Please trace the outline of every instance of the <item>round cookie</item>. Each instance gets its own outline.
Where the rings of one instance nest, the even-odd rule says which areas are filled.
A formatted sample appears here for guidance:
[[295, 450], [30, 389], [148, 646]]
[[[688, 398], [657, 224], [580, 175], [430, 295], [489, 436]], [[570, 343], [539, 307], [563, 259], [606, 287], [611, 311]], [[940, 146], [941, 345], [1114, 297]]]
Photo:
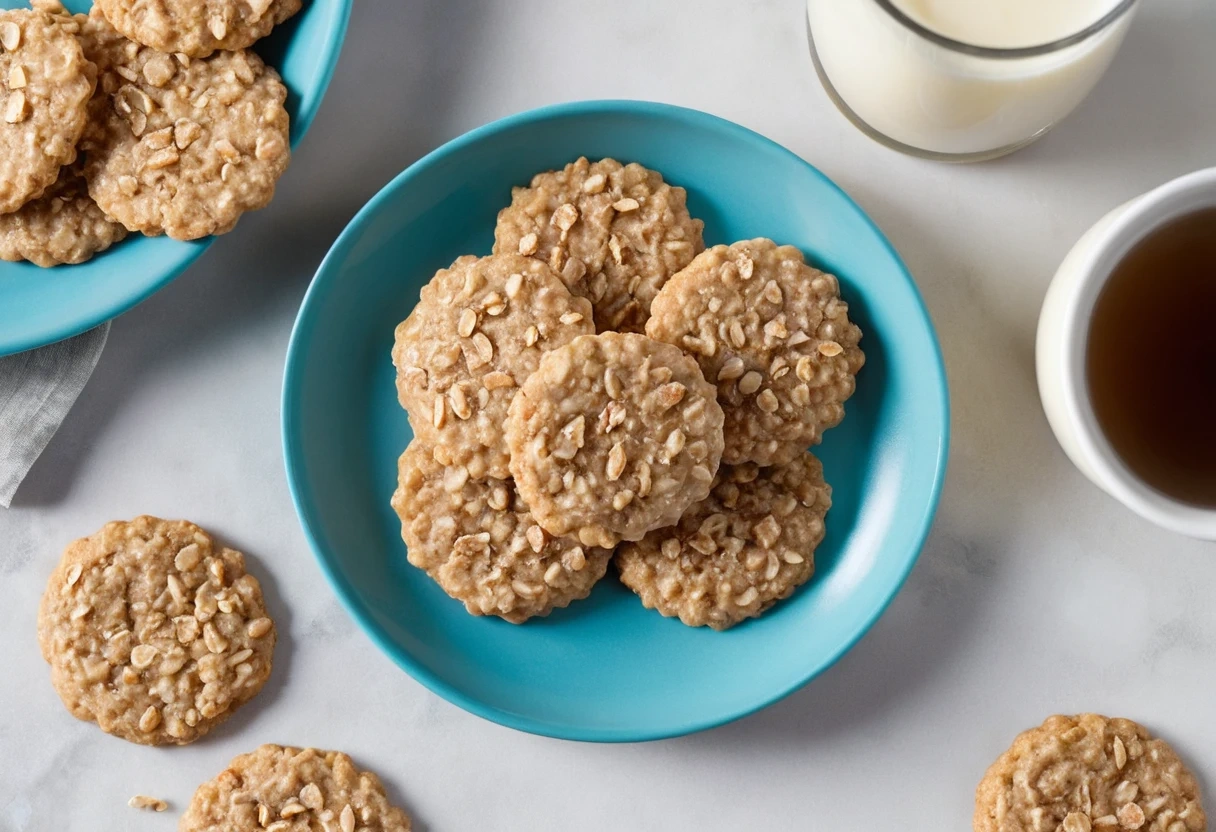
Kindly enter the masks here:
[[660, 174], [635, 163], [624, 165], [610, 158], [593, 163], [582, 157], [561, 170], [536, 174], [528, 187], [513, 188], [511, 205], [500, 212], [495, 233], [495, 252], [516, 252], [542, 259], [559, 272], [571, 291], [592, 301], [597, 330], [643, 332], [653, 298], [670, 277], [684, 267], [704, 248], [702, 237], [703, 223], [688, 216], [685, 189], [666, 184]]
[[51, 666], [52, 683], [72, 714], [126, 740], [147, 745], [186, 744], [204, 735], [257, 693], [270, 674], [276, 634], [273, 622], [267, 616], [258, 580], [245, 572], [243, 554], [215, 545], [209, 535], [192, 523], [141, 516], [129, 522], [110, 522], [94, 535], [71, 543], [51, 576], [39, 610], [38, 633], [42, 654]]
[[675, 523], [688, 507], [708, 495], [721, 456], [723, 414], [714, 397], [714, 387], [705, 381], [695, 362], [679, 350], [637, 334], [605, 333], [581, 337], [544, 355], [536, 372], [524, 383], [511, 405], [506, 430], [515, 484], [539, 524], [552, 535], [575, 535], [584, 545], [611, 548], [622, 540], [639, 540], [652, 529]]
[[709, 497], [692, 507], [674, 527], [654, 530], [639, 542], [622, 545], [616, 557], [623, 582], [640, 596], [644, 606], [681, 619], [688, 626], [707, 626], [722, 631], [750, 617], [758, 616], [807, 581], [814, 572], [814, 551], [825, 535], [824, 518], [831, 505], [831, 488], [824, 482], [821, 462], [807, 451], [782, 466], [759, 469], [754, 465], [722, 466]]
[[758, 239], [708, 249], [668, 282], [653, 303], [646, 333], [652, 338], [674, 344], [694, 354], [707, 379], [718, 384], [718, 399], [725, 413], [723, 463], [771, 465], [786, 463], [821, 438], [822, 431], [838, 424], [844, 416], [843, 402], [853, 394], [856, 374], [864, 364], [860, 330], [849, 321], [836, 278], [806, 265], [799, 249]]
[[374, 773], [359, 770], [345, 753], [267, 744], [233, 759], [219, 776], [199, 786], [178, 825], [179, 832], [350, 832], [410, 832], [411, 821], [404, 811], [391, 805], [381, 782]]
[[125, 237], [127, 232], [123, 226], [106, 216], [87, 193], [87, 184], [78, 165], [62, 168], [59, 180], [40, 197], [12, 213], [0, 215], [0, 259], [12, 261], [27, 260], [45, 268], [57, 265], [83, 263]]
[[504, 424], [511, 401], [521, 383], [534, 372], [544, 352], [594, 331], [589, 302], [573, 296], [545, 264], [512, 253], [481, 258], [466, 255], [436, 274], [422, 290], [418, 305], [396, 329], [393, 353], [400, 402], [409, 413], [415, 432], [435, 447], [444, 464], [465, 466], [475, 479], [509, 477], [509, 455], [504, 436]]
[[1130, 829], [1145, 832], [1203, 832], [1207, 827], [1196, 780], [1167, 742], [1151, 737], [1147, 730], [1131, 720], [1084, 714], [1075, 717], [1051, 716], [1040, 726], [1019, 734], [1011, 747], [992, 764], [977, 788], [974, 832], [1123, 832]]
[[180, 53], [192, 58], [205, 58], [218, 50], [237, 51], [251, 46], [299, 11], [302, 6], [301, 0], [96, 0], [97, 5], [112, 25], [127, 38], [164, 53]]
[[0, 10], [0, 214], [13, 212], [40, 195], [58, 180], [60, 168], [76, 160], [76, 148], [87, 123], [87, 106], [96, 86], [96, 67], [87, 60], [70, 24], [65, 26], [56, 16], [37, 10]]
[[428, 573], [451, 597], [464, 603], [473, 615], [496, 615], [516, 624], [585, 598], [606, 572], [611, 550], [581, 547], [576, 540], [548, 535], [537, 524], [510, 479], [474, 480], [463, 466], [439, 464], [429, 446], [415, 439], [399, 459], [399, 484], [391, 502], [401, 521], [410, 563]]
[[284, 107], [287, 92], [277, 73], [252, 52], [220, 52], [206, 59], [175, 58], [115, 35], [95, 6], [85, 30], [86, 51], [99, 65], [99, 98], [85, 146], [89, 192], [103, 210], [133, 231], [188, 241], [232, 230], [243, 213], [262, 208], [272, 200], [277, 181], [290, 163], [289, 118]]

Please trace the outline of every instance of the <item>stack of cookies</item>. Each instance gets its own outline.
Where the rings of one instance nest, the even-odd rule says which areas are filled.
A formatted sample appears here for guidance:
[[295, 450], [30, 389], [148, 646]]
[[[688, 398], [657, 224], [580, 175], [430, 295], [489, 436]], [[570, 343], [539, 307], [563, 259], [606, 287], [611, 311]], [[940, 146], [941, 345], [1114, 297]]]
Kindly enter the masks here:
[[562, 170], [538, 174], [499, 215], [492, 256], [463, 256], [424, 286], [418, 306], [397, 328], [394, 352], [399, 396], [416, 436], [399, 460], [399, 485], [391, 503], [401, 518], [409, 559], [473, 612], [518, 623], [587, 596], [615, 555], [621, 578], [648, 606], [691, 625], [723, 629], [766, 610], [810, 578], [831, 497], [819, 461], [804, 449], [841, 420], [864, 356], [835, 278], [807, 265], [798, 249], [759, 239], [704, 250], [701, 221], [689, 217], [685, 191], [639, 165], [581, 158]]
[[58, 0], [33, 0], [34, 8], [0, 12], [0, 259], [31, 261], [43, 267], [84, 262], [132, 232], [190, 240], [230, 231], [243, 213], [267, 205], [290, 158], [287, 92], [277, 73], [247, 48], [301, 8], [300, 0], [99, 0], [89, 15], [69, 15]]

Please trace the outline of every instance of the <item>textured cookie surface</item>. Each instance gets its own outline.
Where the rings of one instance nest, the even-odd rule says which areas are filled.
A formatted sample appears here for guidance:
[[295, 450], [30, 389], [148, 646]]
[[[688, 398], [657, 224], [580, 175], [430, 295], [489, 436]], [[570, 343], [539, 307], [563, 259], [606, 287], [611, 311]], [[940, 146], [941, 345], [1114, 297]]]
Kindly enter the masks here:
[[221, 774], [198, 787], [178, 826], [179, 832], [338, 832], [409, 832], [412, 824], [406, 813], [390, 804], [381, 781], [374, 773], [359, 770], [348, 755], [338, 752], [267, 745], [233, 759]]
[[193, 58], [207, 57], [217, 50], [236, 51], [246, 48], [269, 34], [275, 26], [285, 21], [299, 11], [302, 5], [301, 0], [95, 0], [111, 24], [127, 38], [164, 53], [180, 53]]
[[473, 480], [463, 466], [438, 464], [430, 448], [416, 439], [399, 459], [399, 486], [391, 501], [401, 520], [410, 563], [426, 571], [450, 596], [463, 602], [471, 614], [496, 615], [517, 624], [586, 597], [596, 582], [605, 575], [611, 551], [581, 546], [575, 539], [550, 536], [538, 526], [510, 480]]
[[582, 157], [561, 170], [536, 174], [528, 187], [513, 189], [511, 205], [500, 212], [495, 233], [495, 252], [518, 252], [544, 260], [559, 274], [574, 293], [592, 300], [598, 331], [643, 332], [653, 298], [666, 281], [703, 250], [702, 222], [688, 216], [685, 189], [667, 185], [660, 174], [635, 163], [624, 165], [610, 158], [593, 163]]
[[758, 239], [710, 248], [669, 281], [653, 302], [647, 333], [650, 337], [676, 345], [695, 355], [707, 379], [718, 384], [718, 399], [725, 412], [724, 462], [770, 465], [786, 462], [820, 440], [822, 431], [838, 424], [844, 416], [843, 404], [855, 390], [855, 376], [864, 363], [859, 329], [849, 321], [836, 278], [806, 265], [799, 249]]
[[95, 7], [84, 30], [85, 51], [99, 66], [99, 97], [92, 108], [94, 121], [84, 144], [89, 192], [106, 213], [123, 223], [129, 230], [187, 240], [229, 232], [245, 212], [260, 209], [272, 200], [277, 182], [290, 161], [289, 118], [284, 106], [286, 90], [276, 73], [251, 52], [220, 52], [207, 59], [176, 58], [117, 36]]
[[245, 572], [243, 554], [217, 546], [204, 531], [190, 523], [143, 516], [129, 522], [111, 522], [94, 535], [71, 543], [51, 576], [39, 610], [38, 633], [43, 656], [51, 665], [52, 682], [68, 709], [78, 718], [97, 722], [104, 731], [140, 744], [184, 744], [199, 738], [259, 691], [269, 675], [276, 636], [273, 622], [267, 617], [258, 580]]
[[509, 456], [503, 432], [508, 408], [520, 384], [536, 369], [543, 352], [594, 331], [589, 302], [573, 296], [545, 264], [519, 255], [509, 254], [480, 258], [466, 255], [438, 273], [422, 290], [420, 300], [407, 319], [397, 327], [393, 358], [396, 368], [399, 399], [408, 412], [415, 432], [434, 446], [445, 464], [464, 466], [475, 479], [509, 477]]
[[689, 506], [707, 496], [721, 456], [723, 414], [695, 362], [675, 347], [636, 334], [603, 333], [581, 337], [544, 355], [536, 372], [524, 383], [510, 407], [506, 433], [511, 455], [511, 470], [519, 490], [540, 525], [554, 535], [575, 535], [583, 544], [611, 548], [621, 540], [638, 540], [653, 528], [674, 524]]
[[1130, 720], [1086, 714], [1074, 717], [1054, 716], [1018, 736], [1009, 750], [992, 764], [977, 788], [973, 829], [977, 832], [1121, 832], [1132, 829], [1147, 832], [1203, 832], [1207, 827], [1197, 782], [1170, 746]]
[[0, 259], [12, 261], [27, 260], [43, 267], [82, 263], [124, 238], [128, 232], [123, 226], [106, 216], [87, 193], [87, 184], [77, 165], [62, 168], [59, 180], [39, 198], [28, 203], [15, 212], [0, 215]]
[[639, 595], [644, 605], [692, 626], [708, 626], [721, 630], [762, 613], [807, 581], [814, 572], [814, 551], [825, 535], [824, 517], [831, 504], [831, 490], [824, 481], [821, 462], [808, 452], [781, 466], [759, 469], [754, 465], [722, 466], [709, 497], [687, 511], [676, 526], [652, 531], [640, 542], [623, 544], [616, 555], [623, 582]]
[[87, 106], [96, 84], [96, 68], [86, 59], [73, 30], [78, 23], [36, 10], [0, 10], [0, 214], [12, 212], [41, 194], [59, 178], [60, 166], [71, 164], [76, 158], [76, 147], [87, 123]]

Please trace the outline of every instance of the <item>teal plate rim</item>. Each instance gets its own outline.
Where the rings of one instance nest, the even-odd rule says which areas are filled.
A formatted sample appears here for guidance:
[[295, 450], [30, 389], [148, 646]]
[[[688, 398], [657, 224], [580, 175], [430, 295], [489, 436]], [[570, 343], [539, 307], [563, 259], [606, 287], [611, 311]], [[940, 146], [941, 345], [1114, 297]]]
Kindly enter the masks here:
[[[778, 143], [746, 127], [699, 110], [658, 102], [627, 99], [603, 99], [554, 104], [518, 113], [480, 126], [451, 140], [414, 162], [379, 190], [350, 221], [322, 261], [304, 297], [290, 336], [285, 366], [281, 404], [282, 448], [289, 490], [306, 539], [329, 584], [355, 622], [391, 660], [431, 692], [470, 713], [506, 727], [551, 738], [602, 743], [644, 742], [689, 735], [734, 722], [768, 707], [806, 686], [853, 648], [887, 610], [919, 559], [940, 503], [949, 455], [951, 416], [948, 383], [940, 343], [920, 290], [901, 258], [876, 224], [846, 192], [809, 162]], [[318, 281], [333, 263], [344, 260], [369, 221], [392, 191], [407, 185], [412, 178], [454, 152], [528, 122], [595, 113], [627, 112], [686, 120], [691, 126], [726, 131], [748, 142], [759, 143], [794, 160], [846, 200], [873, 231], [896, 262], [916, 301], [915, 311], [931, 338], [938, 400], [943, 416], [932, 486], [918, 525], [911, 552], [888, 595], [837, 650], [808, 670], [801, 679], [738, 711], [653, 730], [607, 729], [550, 724], [484, 703], [438, 678], [391, 639], [362, 606], [357, 593], [339, 573], [313, 531], [316, 522], [310, 490], [295, 461], [301, 457], [295, 389], [302, 371], [301, 346], [312, 326]]]
[[[156, 279], [127, 295], [121, 303], [100, 308], [93, 314], [83, 316], [39, 334], [32, 333], [23, 338], [6, 339], [0, 336], [0, 358], [66, 340], [116, 318], [143, 302], [182, 274], [200, 258], [218, 239], [213, 236], [182, 244], [190, 248], [177, 265]], [[293, 151], [298, 147], [314, 122], [337, 67], [348, 30], [354, 0], [338, 0], [338, 14], [332, 37], [328, 38], [325, 53], [320, 56], [323, 68], [317, 86], [292, 119], [290, 130], [290, 143]]]

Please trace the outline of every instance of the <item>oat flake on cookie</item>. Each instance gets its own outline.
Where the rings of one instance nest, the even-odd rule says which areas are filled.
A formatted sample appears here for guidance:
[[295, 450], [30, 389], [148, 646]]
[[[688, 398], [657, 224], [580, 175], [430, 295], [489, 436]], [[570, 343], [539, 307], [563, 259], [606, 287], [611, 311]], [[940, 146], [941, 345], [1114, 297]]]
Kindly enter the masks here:
[[473, 480], [463, 466], [439, 464], [431, 447], [415, 439], [399, 459], [399, 484], [391, 502], [401, 521], [410, 563], [426, 571], [450, 596], [464, 603], [473, 615], [496, 615], [518, 624], [586, 597], [605, 574], [612, 551], [582, 546], [576, 539], [550, 536], [538, 525], [510, 479]]
[[128, 234], [124, 226], [107, 216], [87, 193], [87, 185], [78, 163], [61, 169], [60, 179], [41, 196], [14, 212], [0, 215], [0, 259], [11, 261], [27, 260], [45, 268], [63, 264], [80, 264], [124, 238]]
[[276, 634], [274, 624], [267, 615], [259, 582], [246, 572], [242, 553], [217, 546], [209, 535], [192, 523], [142, 516], [128, 522], [110, 522], [94, 535], [72, 542], [51, 575], [39, 610], [38, 633], [42, 654], [51, 667], [52, 683], [72, 714], [126, 740], [147, 745], [186, 744], [204, 735], [257, 693], [270, 674]]
[[646, 331], [650, 337], [676, 345], [695, 356], [708, 380], [717, 385], [718, 399], [725, 413], [723, 462], [773, 465], [791, 461], [844, 418], [844, 403], [855, 391], [855, 377], [864, 364], [860, 329], [849, 320], [847, 304], [840, 299], [838, 279], [806, 264], [799, 249], [761, 238], [708, 249], [666, 284], [655, 299]]
[[825, 516], [831, 505], [831, 488], [824, 482], [821, 462], [808, 452], [781, 466], [759, 468], [753, 464], [722, 466], [709, 497], [690, 508], [675, 526], [654, 530], [639, 542], [623, 544], [615, 557], [623, 582], [638, 594], [645, 606], [679, 618], [688, 626], [708, 626], [719, 631], [761, 614], [806, 582], [813, 575], [815, 549], [825, 536]]
[[390, 804], [380, 779], [372, 772], [359, 770], [348, 755], [338, 752], [267, 744], [233, 759], [221, 774], [199, 786], [178, 825], [179, 832], [364, 832], [410, 832], [412, 822], [404, 811]]
[[1041, 726], [1023, 732], [990, 767], [977, 788], [973, 827], [976, 832], [1154, 832], [1205, 832], [1207, 825], [1196, 779], [1166, 742], [1151, 736], [1145, 728], [1132, 721], [1091, 714], [1049, 717]]
[[179, 53], [192, 58], [208, 57], [217, 50], [237, 51], [251, 46], [298, 12], [302, 6], [301, 0], [96, 0], [97, 5], [112, 25], [127, 38], [164, 53]]
[[90, 193], [104, 211], [132, 230], [187, 241], [232, 230], [243, 213], [267, 206], [290, 160], [289, 117], [284, 105], [288, 93], [276, 72], [250, 51], [221, 52], [203, 60], [161, 53], [119, 36], [94, 6], [82, 36], [88, 56], [99, 66], [98, 96], [92, 108], [94, 121], [83, 144]]
[[592, 163], [583, 157], [558, 170], [536, 174], [527, 187], [514, 188], [511, 205], [499, 212], [495, 234], [495, 252], [516, 252], [541, 259], [558, 272], [574, 294], [591, 299], [598, 331], [643, 332], [653, 298], [667, 280], [687, 264], [705, 247], [702, 238], [703, 222], [689, 217], [685, 189], [668, 185], [660, 174], [635, 163], [624, 164], [609, 158]]
[[511, 403], [506, 434], [516, 486], [541, 527], [553, 535], [576, 537], [583, 545], [611, 548], [622, 540], [639, 540], [652, 529], [675, 523], [688, 507], [708, 495], [721, 456], [723, 413], [695, 361], [674, 347], [636, 334], [611, 332], [578, 337], [568, 345], [548, 352]]
[[0, 215], [15, 211], [57, 182], [61, 166], [72, 164], [77, 155], [76, 147], [86, 126], [88, 104], [96, 84], [96, 67], [87, 59], [70, 25], [63, 25], [57, 17], [41, 10], [0, 10]]
[[409, 413], [415, 433], [433, 445], [442, 464], [463, 466], [474, 479], [509, 477], [509, 454], [503, 432], [508, 408], [520, 385], [534, 372], [543, 353], [593, 331], [590, 303], [572, 295], [548, 266], [530, 258], [508, 253], [486, 257], [464, 256], [438, 272], [422, 290], [419, 302], [396, 330], [393, 354], [400, 403]]

